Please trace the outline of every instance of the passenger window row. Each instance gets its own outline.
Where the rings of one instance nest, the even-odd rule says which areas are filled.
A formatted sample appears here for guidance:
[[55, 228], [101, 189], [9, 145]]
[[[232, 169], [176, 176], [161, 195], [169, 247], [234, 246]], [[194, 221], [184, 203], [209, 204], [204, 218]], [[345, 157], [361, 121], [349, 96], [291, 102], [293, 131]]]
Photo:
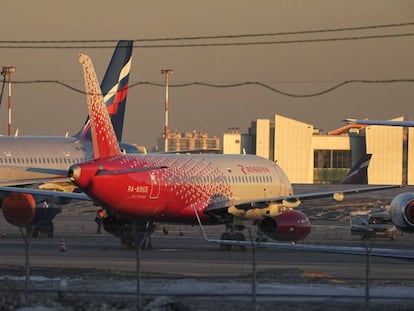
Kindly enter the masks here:
[[169, 183], [177, 184], [178, 183], [202, 183], [200, 184], [206, 183], [223, 182], [236, 184], [234, 183], [272, 183], [272, 176], [265, 175], [265, 176], [260, 175], [252, 176], [248, 176], [242, 175], [244, 176], [177, 176], [169, 177], [168, 180]]
[[8, 157], [4, 158], [0, 158], [0, 165], [5, 164], [20, 165], [41, 164], [72, 164], [81, 162], [87, 160], [84, 158], [72, 158], [68, 157], [54, 158], [17, 158]]

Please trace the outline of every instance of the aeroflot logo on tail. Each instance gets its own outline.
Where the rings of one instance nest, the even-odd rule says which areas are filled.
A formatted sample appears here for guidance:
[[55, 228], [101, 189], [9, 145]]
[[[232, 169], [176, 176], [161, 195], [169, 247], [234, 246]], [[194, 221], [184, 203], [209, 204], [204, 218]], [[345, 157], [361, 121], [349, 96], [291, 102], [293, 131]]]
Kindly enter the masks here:
[[237, 165], [239, 166], [241, 171], [246, 175], [250, 173], [258, 174], [262, 173], [266, 173], [270, 172], [269, 168], [268, 167], [256, 166], [249, 166]]

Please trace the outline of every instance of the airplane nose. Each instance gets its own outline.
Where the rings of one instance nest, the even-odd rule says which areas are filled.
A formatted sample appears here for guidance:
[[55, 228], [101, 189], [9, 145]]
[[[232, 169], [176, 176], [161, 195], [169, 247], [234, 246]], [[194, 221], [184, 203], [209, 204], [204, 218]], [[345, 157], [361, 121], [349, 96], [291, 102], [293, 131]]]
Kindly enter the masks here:
[[72, 182], [74, 182], [79, 179], [79, 178], [81, 174], [81, 168], [79, 166], [75, 165], [75, 166], [70, 167], [68, 171], [68, 176]]

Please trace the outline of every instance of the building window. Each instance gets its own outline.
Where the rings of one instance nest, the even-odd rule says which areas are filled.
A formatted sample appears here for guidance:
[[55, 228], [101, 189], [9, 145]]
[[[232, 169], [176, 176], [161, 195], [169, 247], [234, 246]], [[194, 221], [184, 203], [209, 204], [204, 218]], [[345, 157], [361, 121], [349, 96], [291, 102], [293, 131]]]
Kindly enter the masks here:
[[339, 183], [345, 176], [351, 167], [351, 150], [314, 150], [314, 184], [330, 184]]

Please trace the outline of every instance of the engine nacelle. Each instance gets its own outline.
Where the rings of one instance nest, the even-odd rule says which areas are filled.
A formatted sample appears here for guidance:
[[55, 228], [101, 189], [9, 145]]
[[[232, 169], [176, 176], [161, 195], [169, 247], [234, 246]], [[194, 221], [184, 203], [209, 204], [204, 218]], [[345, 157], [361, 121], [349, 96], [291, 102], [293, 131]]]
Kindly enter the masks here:
[[414, 193], [410, 192], [406, 192], [398, 195], [393, 199], [390, 205], [390, 212], [392, 221], [397, 228], [402, 231], [407, 232], [414, 232]]
[[307, 216], [301, 212], [296, 210], [289, 210], [282, 213], [274, 217], [265, 217], [258, 225], [259, 229], [267, 236], [275, 240], [282, 241], [297, 242], [295, 241], [304, 240], [308, 236], [311, 231], [311, 227], [310, 222]]
[[24, 226], [32, 224], [36, 224], [45, 221], [49, 221], [53, 219], [61, 210], [60, 208], [50, 207], [46, 204], [42, 203], [38, 206], [33, 196], [29, 194], [19, 193], [12, 193], [4, 197], [2, 203], [2, 211], [5, 218], [10, 224], [17, 226]]

